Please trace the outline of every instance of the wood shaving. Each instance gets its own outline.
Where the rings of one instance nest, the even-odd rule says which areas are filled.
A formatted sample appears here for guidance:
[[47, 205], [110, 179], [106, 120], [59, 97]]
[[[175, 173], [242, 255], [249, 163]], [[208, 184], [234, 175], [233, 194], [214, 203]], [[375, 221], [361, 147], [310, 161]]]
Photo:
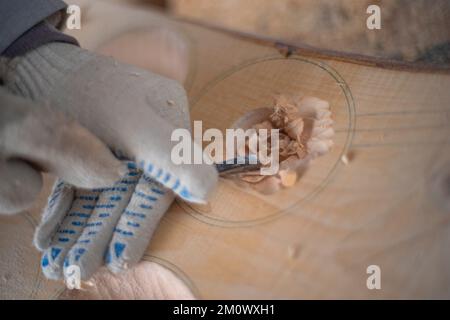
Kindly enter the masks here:
[[[244, 129], [252, 128], [257, 130], [262, 129], [279, 129], [279, 152], [280, 168], [277, 174], [270, 176], [259, 175], [259, 171], [239, 175], [238, 180], [245, 185], [263, 194], [272, 194], [284, 188], [293, 187], [312, 159], [327, 154], [333, 145], [332, 139], [334, 135], [332, 115], [328, 102], [315, 97], [298, 94], [294, 95], [283, 94], [275, 97], [273, 107], [257, 109], [245, 115], [237, 121], [235, 126]], [[247, 142], [244, 150], [248, 153], [256, 153]], [[266, 144], [270, 149], [270, 133]]]

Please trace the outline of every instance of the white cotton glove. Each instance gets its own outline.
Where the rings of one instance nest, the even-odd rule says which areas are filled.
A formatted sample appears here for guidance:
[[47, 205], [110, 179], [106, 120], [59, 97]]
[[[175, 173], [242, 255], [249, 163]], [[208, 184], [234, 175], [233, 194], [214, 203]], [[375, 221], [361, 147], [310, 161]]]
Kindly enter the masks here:
[[122, 165], [102, 142], [86, 129], [75, 122], [67, 120], [61, 113], [53, 112], [45, 105], [31, 102], [8, 93], [4, 88], [0, 87], [0, 178], [2, 182], [0, 186], [0, 213], [17, 213], [30, 207], [42, 188], [42, 177], [39, 171], [43, 170], [53, 172], [69, 183], [79, 187], [92, 188], [110, 185], [119, 179], [126, 171], [126, 166]]
[[[113, 271], [119, 271], [139, 261], [160, 218], [172, 201], [175, 193], [186, 201], [203, 203], [217, 182], [217, 172], [213, 166], [201, 165], [175, 165], [170, 158], [173, 143], [169, 140], [174, 128], [189, 128], [188, 104], [184, 90], [177, 82], [134, 67], [118, 63], [111, 58], [103, 57], [71, 45], [52, 43], [39, 48], [22, 57], [7, 61], [0, 69], [0, 75], [9, 90], [33, 100], [45, 101], [81, 123], [116, 152], [133, 161], [129, 163], [129, 172], [116, 184], [108, 188], [87, 191], [74, 188], [62, 182], [56, 184], [47, 209], [35, 238], [36, 247], [45, 250], [42, 262], [44, 273], [50, 278], [61, 278], [64, 274], [64, 268], [74, 265], [80, 266], [82, 279], [88, 279], [103, 262], [105, 255], [108, 267]], [[202, 148], [194, 144], [194, 148]]]
[[44, 252], [41, 263], [44, 274], [51, 279], [70, 278], [74, 265], [79, 267], [81, 279], [89, 279], [104, 262], [109, 269], [115, 273], [123, 271], [139, 262], [147, 247], [151, 237], [161, 218], [175, 198], [173, 192], [155, 181], [136, 167], [135, 163], [128, 161], [128, 171], [120, 181], [110, 187], [87, 190], [74, 188], [60, 180], [55, 183], [41, 222], [36, 231], [34, 241], [36, 246]]
[[[209, 192], [216, 185], [217, 175], [214, 166], [185, 164], [175, 165], [171, 160], [171, 151], [176, 142], [169, 141], [173, 130], [182, 127], [189, 127], [188, 104], [186, 94], [181, 85], [177, 82], [135, 67], [118, 63], [111, 58], [98, 55], [69, 44], [59, 43], [50, 43], [28, 53], [24, 56], [10, 60], [0, 66], [0, 75], [6, 87], [13, 92], [33, 100], [44, 101], [76, 120], [88, 129], [115, 151], [133, 160], [151, 176], [185, 200], [193, 202], [204, 202]], [[195, 145], [193, 147], [201, 150], [201, 146]]]

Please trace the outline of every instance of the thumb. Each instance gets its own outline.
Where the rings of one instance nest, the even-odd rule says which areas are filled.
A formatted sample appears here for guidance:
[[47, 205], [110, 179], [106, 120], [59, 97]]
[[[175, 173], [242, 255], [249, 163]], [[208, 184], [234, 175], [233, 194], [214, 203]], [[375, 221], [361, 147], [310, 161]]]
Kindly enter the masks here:
[[84, 188], [92, 188], [108, 186], [120, 179], [121, 175], [126, 169], [120, 161], [116, 159], [106, 145], [90, 132], [76, 122], [67, 120], [62, 114], [57, 113], [44, 106], [30, 106], [27, 101], [14, 96], [0, 97], [3, 103], [0, 112], [0, 134], [1, 138], [0, 151], [5, 158], [23, 159], [41, 169], [53, 173], [70, 184]]
[[14, 160], [8, 161], [0, 160], [0, 175], [2, 182], [0, 185], [0, 213], [7, 214], [11, 214], [20, 212], [29, 208], [37, 197], [42, 187], [42, 175], [25, 162], [18, 160]]

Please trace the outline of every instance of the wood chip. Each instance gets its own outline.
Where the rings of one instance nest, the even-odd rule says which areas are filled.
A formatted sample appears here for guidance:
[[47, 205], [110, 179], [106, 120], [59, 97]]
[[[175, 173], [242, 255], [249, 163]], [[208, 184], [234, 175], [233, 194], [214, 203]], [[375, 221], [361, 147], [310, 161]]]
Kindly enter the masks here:
[[293, 186], [296, 183], [297, 179], [297, 175], [295, 171], [291, 170], [280, 170], [278, 174], [279, 174], [281, 180], [281, 184], [285, 187], [289, 187]]

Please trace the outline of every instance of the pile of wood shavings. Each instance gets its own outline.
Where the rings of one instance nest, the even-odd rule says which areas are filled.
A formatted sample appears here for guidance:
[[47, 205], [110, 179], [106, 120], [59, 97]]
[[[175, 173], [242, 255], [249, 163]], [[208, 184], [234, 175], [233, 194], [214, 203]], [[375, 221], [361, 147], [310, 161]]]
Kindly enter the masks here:
[[[246, 120], [250, 122], [256, 117], [249, 117], [243, 121], [245, 129], [250, 128], [257, 129], [279, 129], [279, 156], [280, 166], [277, 174], [271, 175], [261, 175], [259, 171], [243, 173], [238, 176], [239, 182], [263, 194], [272, 194], [283, 188], [292, 187], [307, 168], [311, 160], [327, 153], [333, 145], [332, 139], [334, 135], [333, 122], [328, 102], [314, 97], [298, 95], [280, 95], [275, 98], [274, 105], [268, 113], [268, 108], [259, 109], [252, 112], [269, 115], [264, 121], [255, 123], [245, 123]], [[257, 150], [249, 150], [253, 154]], [[270, 139], [268, 145], [270, 150]]]

